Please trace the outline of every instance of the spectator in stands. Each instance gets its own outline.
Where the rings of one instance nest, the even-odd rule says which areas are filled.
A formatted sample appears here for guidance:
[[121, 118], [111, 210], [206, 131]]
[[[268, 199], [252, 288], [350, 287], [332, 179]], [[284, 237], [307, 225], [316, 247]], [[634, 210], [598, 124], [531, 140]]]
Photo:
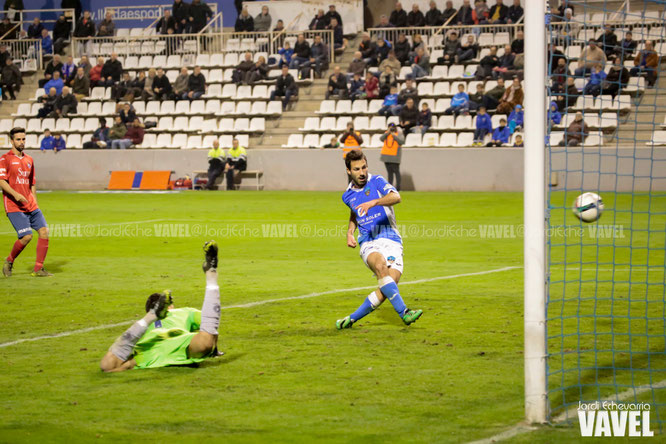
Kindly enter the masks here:
[[44, 78], [40, 79], [38, 83], [39, 87], [44, 87], [45, 84], [52, 79], [54, 71], [58, 71], [61, 72], [63, 64], [62, 64], [60, 56], [57, 54], [55, 54], [52, 60], [46, 64], [44, 74]]
[[475, 74], [475, 78], [478, 80], [484, 80], [491, 77], [494, 73], [494, 69], [500, 65], [500, 61], [497, 55], [497, 46], [492, 46], [488, 55], [484, 56], [480, 61], [479, 66]]
[[73, 93], [77, 100], [79, 101], [88, 96], [90, 91], [90, 81], [83, 68], [78, 66], [76, 74], [72, 80], [71, 84]]
[[113, 15], [111, 11], [107, 11], [104, 20], [100, 21], [97, 27], [97, 36], [102, 37], [111, 37], [115, 35], [115, 24], [113, 21]]
[[[376, 26], [376, 28], [390, 28], [394, 27], [389, 21], [388, 17], [386, 15], [382, 15], [381, 14], [379, 23]], [[384, 32], [376, 34], [378, 35], [385, 36]]]
[[170, 82], [163, 69], [158, 67], [156, 76], [152, 82], [152, 89], [154, 93], [154, 97], [158, 100], [170, 100], [172, 93], [172, 87]]
[[106, 148], [109, 140], [109, 129], [106, 124], [106, 119], [100, 116], [99, 121], [99, 126], [93, 133], [91, 140], [83, 143], [83, 149]]
[[16, 93], [20, 91], [22, 80], [22, 76], [18, 67], [13, 62], [12, 57], [6, 58], [4, 66], [2, 68], [0, 80], [0, 85], [2, 88], [2, 96], [3, 100], [8, 100], [7, 93], [9, 93], [10, 100], [16, 100]]
[[648, 86], [653, 87], [656, 81], [659, 62], [659, 55], [653, 50], [653, 42], [648, 40], [649, 41], [645, 41], [645, 49], [639, 52], [634, 59], [634, 63], [635, 67], [630, 70], [631, 76], [639, 76], [645, 73]]
[[5, 65], [6, 60], [11, 57], [10, 53], [7, 50], [7, 46], [3, 44], [0, 44], [0, 67], [4, 67]]
[[566, 63], [566, 59], [558, 58], [557, 60], [557, 64], [556, 68], [552, 72], [552, 78], [555, 83], [565, 84], [567, 76], [568, 77], [572, 75]]
[[458, 63], [462, 63], [476, 58], [479, 51], [479, 45], [477, 44], [473, 35], [468, 35], [467, 40], [464, 44], [460, 42], [456, 51], [455, 62]]
[[515, 136], [515, 140], [513, 146], [514, 147], [524, 147], [524, 143], [523, 138], [521, 134], [516, 134]]
[[77, 68], [73, 60], [73, 58], [71, 55], [67, 57], [67, 61], [63, 65], [61, 69], [61, 77], [65, 83], [69, 85], [73, 79], [76, 74]]
[[[202, 97], [206, 90], [206, 81], [205, 77], [201, 71], [201, 67], [197, 65], [194, 68], [193, 74], [189, 76], [188, 81], [187, 88], [187, 92], [183, 95], [182, 99], [192, 100], [196, 100]], [[260, 60], [264, 58], [261, 56]]]
[[126, 149], [135, 146], [139, 145], [143, 142], [144, 134], [145, 134], [143, 126], [138, 118], [136, 118], [131, 126], [127, 130], [123, 138], [119, 139], [113, 140], [111, 146], [112, 149]]
[[624, 37], [618, 46], [617, 50], [617, 54], [622, 60], [626, 60], [630, 58], [633, 54], [637, 47], [637, 42], [633, 40], [633, 35], [631, 31], [626, 32]]
[[547, 57], [546, 59], [548, 63], [552, 64], [552, 66], [558, 66], [558, 59], [563, 59], [568, 65], [568, 60], [562, 51], [557, 48], [554, 43], [551, 43], [547, 52]]
[[426, 13], [424, 18], [425, 26], [440, 26], [443, 24], [442, 19], [442, 15], [441, 11], [437, 8], [435, 0], [431, 0], [429, 4], [429, 9]]
[[205, 189], [212, 190], [216, 189], [215, 183], [218, 178], [223, 173], [226, 162], [226, 155], [223, 148], [220, 148], [219, 141], [215, 139], [211, 148], [208, 153], [208, 163], [209, 165], [207, 173], [208, 177], [208, 181]]
[[125, 102], [120, 108], [118, 114], [120, 117], [122, 122], [128, 127], [134, 122], [137, 118], [135, 110], [129, 102]]
[[553, 88], [553, 94], [557, 96], [555, 96], [555, 100], [558, 106], [558, 108], [564, 112], [570, 107], [574, 105], [580, 93], [575, 85], [575, 77], [568, 77], [566, 81], [566, 85], [556, 83]]
[[191, 32], [196, 33], [200, 32], [206, 25], [208, 20], [210, 20], [213, 16], [212, 11], [208, 5], [200, 0], [193, 0], [189, 8], [189, 21], [191, 25]]
[[124, 139], [127, 132], [127, 128], [119, 115], [114, 117], [114, 123], [109, 130], [107, 143], [109, 148], [111, 148], [112, 143], [117, 140], [121, 140]]
[[402, 4], [398, 1], [395, 6], [395, 9], [391, 13], [389, 19], [389, 23], [394, 27], [398, 27], [402, 28], [408, 26], [408, 19], [406, 11], [402, 8]]
[[37, 118], [45, 118], [53, 111], [57, 97], [58, 97], [56, 89], [53, 87], [48, 90], [49, 91], [48, 95], [41, 96], [39, 100], [42, 104], [42, 108], [38, 111]]
[[132, 80], [128, 71], [122, 73], [122, 78], [120, 82], [112, 86], [111, 97], [114, 100], [119, 101], [129, 93], [131, 92], [132, 88]]
[[175, 80], [173, 86], [173, 91], [177, 98], [181, 98], [185, 95], [186, 96], [189, 77], [189, 73], [187, 67], [182, 67], [179, 74]]
[[330, 141], [329, 143], [322, 146], [321, 149], [334, 148], [336, 149], [340, 147], [341, 146], [339, 141], [338, 140], [335, 136], [332, 136]]
[[603, 68], [605, 66], [607, 59], [603, 50], [597, 46], [596, 41], [590, 40], [588, 46], [582, 52], [578, 60], [578, 67], [575, 71], [575, 77], [582, 77], [591, 72], [593, 67], [597, 64], [601, 64]]
[[329, 48], [322, 40], [321, 35], [316, 35], [314, 38], [314, 42], [311, 48], [311, 52], [309, 62], [304, 65], [301, 74], [301, 78], [310, 78], [310, 69], [314, 68], [314, 73], [317, 78], [321, 78], [322, 74], [322, 70], [327, 68], [329, 61]]
[[44, 86], [45, 91], [50, 91], [51, 88], [55, 88], [57, 95], [61, 94], [64, 86], [64, 83], [62, 79], [59, 71], [54, 71], [52, 77]]
[[257, 32], [264, 32], [269, 31], [272, 23], [272, 18], [269, 13], [269, 9], [265, 4], [262, 8], [261, 13], [256, 16], [254, 20], [254, 30]]
[[491, 140], [486, 146], [489, 147], [499, 147], [503, 144], [508, 144], [510, 136], [510, 131], [507, 125], [507, 120], [501, 117], [499, 126], [495, 129], [492, 135]]
[[474, 137], [472, 146], [483, 146], [485, 137], [493, 131], [491, 117], [487, 114], [485, 106], [481, 106], [476, 117], [476, 128], [474, 133]]
[[493, 78], [497, 79], [501, 76], [506, 77], [507, 73], [513, 70], [514, 68], [515, 55], [512, 52], [510, 45], [506, 45], [504, 49], [504, 53], [499, 59], [499, 64], [492, 71]]
[[399, 73], [401, 69], [401, 63], [396, 57], [394, 50], [390, 50], [387, 58], [382, 61], [379, 65], [380, 72], [383, 72], [385, 70], [386, 66], [390, 66], [393, 73]]
[[432, 125], [432, 113], [427, 103], [423, 101], [422, 105], [422, 109], [418, 115], [417, 125], [411, 129], [411, 133], [425, 134]]
[[88, 76], [90, 73], [91, 68], [92, 70], [92, 66], [89, 61], [87, 56], [83, 55], [85, 56], [82, 56], [79, 62], [78, 67], [82, 67], [84, 69], [84, 73]]
[[180, 34], [187, 33], [191, 33], [191, 25], [189, 21], [189, 9], [190, 5], [182, 0], [174, 0], [172, 8], [172, 15], [176, 22], [176, 32]]
[[589, 133], [589, 129], [588, 125], [584, 122], [582, 113], [577, 111], [574, 121], [570, 124], [565, 133], [564, 140], [560, 141], [559, 146], [576, 146], [582, 144]]
[[465, 91], [465, 85], [461, 82], [458, 86], [458, 92], [452, 97], [450, 107], [445, 111], [445, 115], [458, 115], [465, 114], [465, 115], [469, 113], [469, 103], [470, 103], [468, 94]]
[[503, 0], [496, 0], [496, 4], [490, 8], [489, 17], [489, 24], [505, 24], [508, 16], [509, 8], [503, 4]]
[[41, 22], [39, 17], [35, 17], [32, 24], [28, 28], [27, 34], [29, 39], [42, 39], [42, 32], [45, 28]]
[[611, 25], [604, 25], [604, 32], [599, 39], [599, 43], [607, 58], [614, 54], [617, 50], [618, 40]]
[[489, 91], [484, 95], [483, 104], [486, 108], [488, 110], [496, 109], [502, 96], [503, 96], [505, 92], [504, 79], [500, 77], [497, 81], [497, 85]]
[[522, 105], [524, 96], [524, 95], [519, 78], [514, 78], [511, 86], [507, 89], [502, 97], [498, 106], [497, 107], [497, 112], [501, 114], [508, 114], [514, 109], [516, 105]]
[[548, 122], [552, 122], [552, 124], [559, 125], [562, 119], [562, 115], [559, 111], [558, 105], [555, 101], [551, 101], [547, 116]]
[[241, 180], [241, 173], [247, 169], [247, 156], [245, 147], [240, 146], [238, 141], [235, 137], [232, 141], [232, 148], [230, 148], [227, 154], [227, 162], [225, 167], [225, 171], [227, 184], [227, 190], [235, 190], [234, 184], [240, 186]]
[[414, 82], [412, 78], [408, 77], [405, 82], [405, 86], [399, 93], [398, 97], [398, 101], [399, 105], [404, 106], [409, 99], [413, 100], [416, 107], [420, 101], [418, 91]]
[[483, 105], [483, 98], [485, 94], [483, 81], [476, 84], [476, 92], [469, 94], [469, 106], [470, 110], [476, 110]]
[[585, 86], [583, 90], [583, 94], [596, 96], [601, 93], [602, 85], [603, 81], [605, 80], [607, 75], [600, 64], [596, 64], [593, 69], [588, 82]]
[[325, 19], [328, 26], [331, 23], [333, 19], [336, 19], [337, 23], [341, 26], [343, 26], [343, 22], [341, 17], [340, 14], [336, 11], [336, 7], [334, 4], [330, 4], [332, 5], [329, 5], [329, 10], [325, 15]]
[[383, 60], [387, 59], [389, 52], [391, 49], [390, 43], [388, 43], [384, 38], [378, 38], [376, 44], [376, 59], [372, 62], [371, 66], [378, 66]]
[[567, 9], [569, 9], [571, 14], [573, 15], [574, 10], [574, 6], [570, 4], [571, 3], [567, 0], [563, 0], [560, 2], [560, 6], [557, 10], [557, 14], [558, 12], [559, 16], [564, 17]]
[[613, 63], [606, 78], [602, 83], [602, 89], [601, 94], [606, 95], [611, 95], [614, 99], [621, 89], [625, 88], [629, 82], [630, 76], [629, 70], [623, 66], [620, 57], [613, 57]]
[[417, 3], [412, 4], [412, 9], [407, 16], [407, 26], [412, 27], [422, 27], [426, 25], [426, 20]]
[[74, 37], [88, 39], [82, 43], [79, 47], [79, 55], [91, 52], [89, 47], [90, 41], [89, 39], [93, 37], [95, 36], [95, 25], [90, 16], [90, 11], [84, 11], [83, 15], [76, 25], [74, 33]]
[[387, 130], [380, 136], [380, 140], [383, 141], [383, 145], [380, 156], [380, 160], [385, 164], [388, 176], [388, 182], [395, 185], [396, 188], [399, 192], [401, 188], [401, 180], [400, 167], [402, 147], [405, 141], [405, 136], [401, 129], [393, 123], [390, 123]]
[[[517, 31], [516, 35], [516, 39], [512, 42], [511, 47], [511, 51], [515, 54], [523, 54], [524, 52], [524, 32], [522, 31]], [[515, 0], [518, 1], [520, 0]]]
[[121, 62], [117, 59], [117, 55], [114, 51], [111, 55], [110, 59], [105, 62], [102, 68], [100, 82], [99, 86], [104, 86], [109, 87], [120, 81], [121, 76], [123, 70]]
[[392, 87], [397, 86], [397, 80], [395, 75], [392, 70], [391, 66], [386, 66], [384, 70], [379, 77], [379, 97], [384, 98], [390, 91]]
[[247, 8], [244, 8], [241, 13], [237, 18], [234, 29], [235, 29], [235, 32], [254, 32], [255, 28], [254, 27], [254, 20], [249, 14]]
[[293, 76], [290, 74], [287, 66], [283, 64], [281, 75], [277, 79], [275, 90], [271, 92], [270, 101], [274, 100], [278, 97], [283, 97], [282, 102], [282, 109], [285, 110], [292, 96], [297, 94], [298, 90]]
[[[404, 33], [402, 33], [398, 36], [398, 40], [394, 44], [393, 50], [396, 58], [401, 65], [407, 65], [409, 62], [410, 45]], [[389, 60], [391, 57], [390, 52], [389, 54]], [[380, 67], [381, 70], [381, 64]]]
[[285, 66], [289, 67], [294, 51], [291, 47], [290, 43], [287, 41], [284, 42], [284, 47], [278, 50], [278, 53], [281, 57], [280, 61], [278, 64], [279, 67]]
[[90, 69], [89, 75], [91, 87], [94, 87], [103, 84], [102, 75], [102, 70], [104, 66], [104, 60], [102, 57], [98, 57], [97, 62], [95, 66]]
[[410, 97], [406, 100], [405, 106], [401, 107], [399, 115], [399, 121], [402, 128], [405, 134], [409, 133], [418, 123], [419, 113], [417, 106], [415, 104], [414, 99]]
[[354, 127], [353, 122], [348, 122], [346, 126], [345, 132], [339, 137], [339, 141], [343, 144], [343, 154], [345, 157], [347, 153], [353, 149], [358, 149], [364, 142], [363, 138], [360, 133], [360, 132], [355, 130]]
[[363, 92], [362, 96], [359, 98], [372, 99], [379, 97], [379, 79], [370, 72], [367, 72], [366, 74]]
[[388, 117], [390, 115], [397, 115], [397, 113], [400, 108], [398, 104], [398, 92], [396, 86], [390, 86], [390, 93], [385, 96], [382, 106], [378, 112], [379, 115]]
[[419, 78], [428, 76], [431, 72], [429, 58], [425, 53], [422, 48], [418, 48], [417, 52], [417, 56], [414, 60], [414, 62], [412, 65], [412, 76], [415, 78]]
[[310, 23], [309, 28], [311, 30], [321, 30], [325, 29], [328, 25], [328, 20], [325, 16], [323, 9], [319, 9], [317, 13]]
[[159, 34], [164, 35], [168, 34], [168, 30], [171, 29], [176, 30], [177, 28], [176, 20], [174, 18], [171, 14], [171, 10], [165, 8], [164, 14], [156, 24], [156, 29]]
[[341, 52], [345, 50], [347, 45], [347, 41], [344, 37], [343, 30], [341, 23], [335, 18], [331, 18], [330, 22], [327, 28], [333, 31], [333, 35], [334, 51]]
[[446, 8], [442, 10], [441, 17], [441, 24], [449, 23], [449, 20], [451, 20], [451, 24], [455, 24], [455, 18], [458, 12], [453, 6], [453, 2], [451, 0], [447, 0], [445, 4]]
[[309, 43], [305, 40], [305, 36], [302, 33], [297, 36], [297, 41], [294, 47], [294, 54], [290, 64], [290, 68], [295, 69], [299, 69], [302, 64], [308, 63], [311, 55], [311, 49]]
[[456, 18], [454, 19], [457, 25], [474, 25], [473, 13], [473, 9], [470, 4], [470, 0], [463, 0], [463, 4], [458, 11]]
[[472, 13], [472, 17], [475, 24], [488, 24], [489, 12], [489, 8], [484, 0], [475, 0], [475, 4], [474, 9]]
[[357, 73], [353, 73], [349, 89], [349, 98], [353, 101], [359, 98], [363, 95], [365, 82], [361, 76], [361, 73], [355, 72]]
[[137, 75], [131, 84], [131, 89], [126, 97], [127, 97], [127, 100], [132, 100], [136, 98], [142, 97], [146, 83], [146, 75], [145, 71], [139, 71]]
[[356, 73], [361, 77], [364, 73], [367, 65], [364, 60], [360, 51], [356, 51], [352, 60], [350, 63], [348, 70], [348, 77], [353, 77]]
[[520, 21], [524, 13], [520, 0], [513, 0], [513, 4], [508, 9], [507, 15], [507, 19], [506, 23], [510, 24], [514, 24]]
[[232, 74], [232, 82], [239, 84], [244, 81], [246, 77], [246, 73], [253, 68], [254, 64], [252, 57], [252, 52], [245, 52], [244, 60], [237, 65]]
[[260, 81], [267, 80], [270, 67], [267, 64], [264, 56], [260, 56], [249, 71], [246, 74], [244, 81], [247, 84], [252, 85]]
[[412, 46], [409, 55], [411, 63], [414, 63], [414, 60], [417, 55], [418, 49], [423, 49], [424, 53], [428, 55], [427, 47], [420, 34], [415, 34], [412, 38]]
[[451, 31], [446, 37], [444, 44], [443, 52], [443, 56], [440, 58], [438, 58], [438, 63], [443, 64], [450, 65], [454, 63], [455, 58], [459, 44], [458, 35], [456, 31]]
[[340, 67], [336, 65], [333, 73], [329, 78], [327, 89], [325, 96], [327, 100], [332, 95], [340, 97], [342, 99], [346, 99], [348, 95], [347, 79], [345, 75], [341, 73]]
[[60, 133], [54, 133], [52, 136], [49, 129], [45, 129], [44, 132], [43, 138], [40, 144], [40, 150], [43, 152], [52, 151], [56, 154], [60, 151], [66, 149], [65, 141], [62, 137]]
[[51, 38], [47, 29], [43, 28], [40, 36], [41, 40], [42, 54], [43, 58], [51, 57], [53, 53], [53, 42]]
[[71, 114], [77, 114], [77, 100], [75, 96], [70, 93], [69, 87], [65, 86], [62, 90], [62, 94], [58, 96], [55, 102], [54, 109], [50, 116], [56, 118], [66, 117]]
[[359, 45], [359, 50], [361, 53], [363, 59], [368, 66], [376, 59], [376, 44], [371, 39], [369, 33], [365, 32], [367, 33], [363, 33], [361, 42]]
[[9, 17], [5, 16], [2, 21], [2, 24], [0, 24], [0, 37], [1, 37], [7, 34], [6, 40], [15, 40], [17, 37], [17, 28], [15, 23], [11, 23]]
[[509, 115], [508, 119], [508, 123], [509, 129], [512, 134], [514, 133], [516, 129], [522, 129], [524, 122], [524, 113], [523, 109], [521, 105], [516, 105]]
[[74, 19], [77, 23], [79, 19], [80, 19], [82, 11], [82, 7], [81, 0], [62, 0], [61, 3], [61, 8], [64, 9], [74, 9]]

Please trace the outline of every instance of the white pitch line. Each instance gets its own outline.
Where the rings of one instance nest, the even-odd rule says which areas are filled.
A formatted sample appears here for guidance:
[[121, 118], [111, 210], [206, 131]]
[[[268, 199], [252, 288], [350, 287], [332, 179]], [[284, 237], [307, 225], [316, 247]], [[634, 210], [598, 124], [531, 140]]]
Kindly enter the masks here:
[[[298, 296], [259, 301], [243, 304], [233, 305], [221, 307], [221, 310], [225, 310], [237, 308], [247, 308], [271, 303], [311, 298], [338, 293], [359, 291], [377, 288], [377, 285], [342, 289], [332, 290], [307, 294]], [[123, 322], [92, 327], [49, 335], [26, 338], [4, 343], [0, 343], [0, 348], [2, 348], [27, 342], [32, 342], [47, 339], [64, 337], [82, 333], [116, 327], [130, 324], [135, 321], [127, 321]], [[522, 268], [521, 266], [509, 266], [496, 269], [452, 275], [402, 282], [398, 285], [411, 285], [430, 282], [490, 274]]]

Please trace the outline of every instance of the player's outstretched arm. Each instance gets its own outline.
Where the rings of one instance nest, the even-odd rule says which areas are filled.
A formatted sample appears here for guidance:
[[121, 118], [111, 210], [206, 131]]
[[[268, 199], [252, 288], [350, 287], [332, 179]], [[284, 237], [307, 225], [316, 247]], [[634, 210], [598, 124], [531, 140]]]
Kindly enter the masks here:
[[355, 236], [355, 232], [357, 228], [357, 222], [355, 213], [352, 211], [350, 211], [350, 216], [348, 229], [347, 236], [347, 243], [348, 247], [353, 248], [357, 247], [357, 242]]

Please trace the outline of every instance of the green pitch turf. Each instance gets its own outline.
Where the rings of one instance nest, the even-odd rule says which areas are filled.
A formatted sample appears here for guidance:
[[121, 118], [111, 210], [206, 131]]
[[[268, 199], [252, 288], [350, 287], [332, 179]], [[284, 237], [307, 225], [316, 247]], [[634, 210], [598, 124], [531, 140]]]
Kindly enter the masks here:
[[[31, 243], [15, 263], [14, 276], [0, 284], [0, 344], [55, 334], [74, 334], [0, 347], [0, 442], [202, 442], [461, 442], [485, 438], [508, 429], [523, 419], [523, 369], [522, 218], [522, 196], [517, 193], [405, 193], [395, 212], [405, 238], [405, 269], [400, 290], [408, 306], [425, 310], [422, 319], [406, 328], [388, 303], [346, 331], [335, 331], [335, 320], [353, 312], [371, 290], [353, 289], [376, 284], [355, 250], [346, 247], [345, 233], [348, 215], [338, 193], [275, 192], [144, 194], [39, 193], [39, 203], [53, 231], [46, 266], [56, 276], [48, 279], [30, 278], [36, 242]], [[212, 237], [219, 242], [222, 309], [219, 348], [227, 354], [194, 368], [169, 368], [102, 375], [97, 363], [130, 322], [141, 317], [146, 295], [170, 287], [177, 305], [200, 308], [203, 298], [202, 243]], [[576, 426], [543, 430], [514, 439], [518, 442], [570, 442], [579, 436]], [[5, 257], [16, 237], [7, 219], [0, 221], [0, 256]]]

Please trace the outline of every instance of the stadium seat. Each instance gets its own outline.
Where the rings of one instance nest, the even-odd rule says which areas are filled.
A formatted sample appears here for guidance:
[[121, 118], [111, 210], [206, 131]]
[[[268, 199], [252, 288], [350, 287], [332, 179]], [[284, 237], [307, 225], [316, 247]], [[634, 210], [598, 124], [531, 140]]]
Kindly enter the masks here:
[[351, 113], [354, 114], [363, 114], [367, 112], [368, 104], [367, 100], [361, 99], [357, 99], [359, 100], [355, 100], [352, 104], [352, 108]]
[[598, 133], [590, 133], [585, 139], [583, 143], [583, 146], [598, 146], [602, 144], [603, 142], [603, 135]]
[[237, 53], [228, 53], [224, 56], [224, 60], [221, 65], [222, 66], [230, 66], [230, 67], [238, 65], [239, 62]]
[[205, 105], [204, 114], [216, 114], [220, 109], [220, 100], [216, 99], [211, 99], [213, 100], [206, 100]]
[[335, 131], [336, 125], [336, 121], [335, 117], [323, 117], [320, 122], [319, 125], [319, 130], [322, 131]]
[[39, 148], [40, 146], [39, 140], [37, 135], [35, 134], [27, 134], [26, 136], [25, 147], [28, 148]]
[[661, 146], [666, 145], [666, 131], [660, 130], [658, 130], [653, 132], [651, 141], [646, 144], [651, 145], [657, 145]]
[[604, 113], [601, 115], [600, 122], [600, 127], [604, 129], [612, 129], [617, 128], [618, 122], [618, 117], [616, 113]]
[[173, 137], [170, 148], [182, 149], [186, 149], [188, 140], [188, 135], [183, 133], [178, 133], [174, 135], [173, 136]]
[[271, 115], [281, 115], [282, 113], [282, 103], [279, 101], [270, 101], [272, 102], [268, 102], [266, 109], [266, 114]]
[[317, 147], [319, 144], [319, 135], [317, 134], [308, 134], [304, 136], [303, 141], [303, 146], [306, 147]]
[[[28, 120], [28, 124], [26, 128], [26, 131], [30, 133], [31, 132], [41, 132], [42, 130], [41, 123], [42, 125], [42, 120], [37, 118], [32, 118]], [[52, 126], [50, 129], [53, 130]], [[51, 121], [54, 119], [50, 119]]]
[[287, 143], [282, 145], [282, 148], [298, 148], [302, 146], [303, 146], [303, 138], [302, 134], [291, 134], [288, 139]]
[[203, 128], [204, 121], [204, 117], [199, 115], [200, 116], [194, 116], [190, 117], [189, 121], [188, 126], [185, 131], [186, 132], [198, 132], [202, 130]]
[[174, 132], [184, 132], [188, 131], [189, 127], [189, 121], [188, 117], [184, 116], [178, 116], [173, 120], [173, 124], [170, 130]]
[[71, 119], [69, 126], [69, 131], [72, 132], [83, 132], [85, 127], [85, 119], [81, 117], [76, 117]]
[[432, 79], [443, 79], [447, 78], [448, 74], [448, 67], [444, 65], [437, 65], [433, 67], [430, 77]]
[[350, 114], [351, 112], [352, 103], [351, 100], [339, 100], [336, 105], [336, 109], [335, 110], [336, 114]]
[[333, 114], [335, 111], [335, 101], [331, 100], [323, 100], [320, 105], [319, 111], [315, 111], [316, 114]]
[[509, 32], [499, 32], [495, 34], [494, 39], [494, 45], [500, 47], [511, 44]]
[[234, 131], [234, 119], [230, 118], [223, 118], [219, 120], [218, 131], [223, 132], [230, 133]]
[[439, 143], [439, 138], [438, 134], [434, 133], [427, 133], [423, 135], [422, 134], [421, 142], [419, 146], [424, 147], [433, 147], [438, 145]]
[[224, 83], [224, 73], [222, 69], [211, 69], [208, 76], [206, 78], [208, 84], [215, 83]]
[[508, 121], [508, 115], [496, 114], [491, 117], [492, 128], [497, 128], [499, 125], [502, 118]]
[[103, 87], [94, 87], [91, 92], [90, 99], [91, 100], [103, 100], [105, 95], [105, 88]]
[[55, 131], [63, 133], [64, 132], [68, 132], [70, 128], [70, 119], [66, 118], [58, 118], [56, 122], [55, 127]]
[[456, 146], [461, 147], [466, 147], [471, 146], [473, 142], [474, 134], [470, 132], [462, 132], [464, 133], [459, 133], [457, 138], [456, 145]]
[[[222, 90], [221, 94], [221, 98], [225, 98], [230, 99], [236, 96], [236, 92], [237, 88], [235, 84], [225, 84]], [[213, 86], [212, 84], [211, 87]]]
[[69, 148], [79, 149], [82, 148], [81, 135], [79, 134], [72, 134], [68, 135], [65, 141], [66, 141], [66, 147]]
[[241, 102], [237, 102], [236, 105], [235, 113], [233, 114], [244, 116], [250, 114], [251, 109], [252, 105], [252, 102], [247, 101], [243, 101]]
[[210, 59], [210, 55], [208, 54], [198, 54], [196, 58], [195, 64], [202, 67], [202, 68], [207, 67], [209, 67]]
[[158, 113], [157, 111], [157, 115], [173, 115], [177, 114], [175, 111], [175, 102], [172, 100], [168, 100], [161, 102], [160, 108]]
[[458, 79], [463, 77], [464, 75], [464, 66], [462, 65], [451, 65], [449, 68], [446, 78], [449, 79]]
[[434, 95], [433, 92], [433, 83], [427, 82], [422, 82], [420, 83], [419, 83], [417, 88], [418, 94], [421, 97]]
[[316, 131], [319, 129], [319, 118], [317, 117], [309, 117], [305, 119], [304, 126], [301, 128], [299, 128], [299, 131], [303, 131], [307, 132]]
[[378, 99], [374, 99], [369, 102], [366, 114], [376, 114], [381, 108], [383, 104], [383, 101]]
[[455, 124], [454, 129], [459, 130], [464, 130], [475, 129], [472, 125], [472, 117], [469, 115], [459, 115], [455, 120]]
[[261, 101], [256, 101], [251, 104], [251, 109], [250, 114], [254, 116], [266, 115], [266, 110], [267, 102]]
[[12, 127], [20, 127], [27, 128], [27, 119], [23, 118], [18, 118], [13, 121]]
[[265, 118], [261, 117], [254, 117], [250, 120], [249, 131], [255, 133], [259, 132], [264, 132], [265, 130]]
[[[169, 55], [167, 59], [165, 64], [166, 68], [170, 68], [179, 69], [184, 66], [184, 65], [181, 60], [181, 56], [177, 54], [172, 54], [174, 55]], [[154, 61], [154, 65], [158, 66], [162, 66], [163, 65], [159, 65], [155, 62]]]
[[0, 122], [0, 133], [6, 134], [7, 133], [13, 128], [13, 120], [11, 119], [1, 119]]
[[231, 101], [224, 101], [221, 103], [221, 107], [218, 112], [217, 115], [231, 115], [235, 113], [236, 105], [236, 103]]
[[377, 148], [383, 147], [383, 143], [380, 139], [381, 135], [379, 134], [373, 134], [369, 143], [368, 147]]
[[458, 145], [456, 145], [457, 139], [457, 135], [454, 133], [443, 133], [440, 138], [440, 140], [439, 145], [443, 147], [454, 147]]
[[266, 99], [269, 97], [268, 92], [268, 87], [265, 85], [256, 85], [252, 90], [252, 96], [250, 96], [254, 99]]
[[450, 130], [454, 129], [455, 123], [455, 121], [454, 116], [450, 115], [444, 115], [439, 117], [436, 127], [435, 125], [432, 126], [436, 129], [445, 130]]
[[118, 113], [117, 112], [117, 104], [113, 101], [104, 101], [106, 102], [102, 102], [102, 106], [101, 113], [102, 116], [109, 116], [109, 117], [113, 116]]
[[[85, 120], [84, 128], [83, 131], [92, 133], [93, 132], [97, 129], [98, 125], [98, 118], [94, 117], [90, 117]], [[107, 126], [109, 126], [110, 121], [109, 123], [107, 120]]]
[[31, 104], [29, 103], [20, 103], [18, 107], [16, 113], [10, 114], [15, 117], [30, 116], [34, 115], [36, 114], [31, 114]]
[[220, 53], [215, 53], [210, 55], [209, 62], [207, 66], [210, 67], [221, 67], [225, 66], [224, 59], [224, 54]]
[[234, 97], [234, 100], [244, 100], [252, 98], [252, 87], [248, 85], [241, 85], [237, 87], [236, 92]]
[[210, 84], [212, 85], [208, 85], [207, 92], [201, 97], [208, 98], [222, 98], [223, 94], [222, 93], [222, 85], [218, 84]]
[[348, 116], [342, 116], [337, 119], [336, 124], [336, 128], [335, 126], [336, 131], [340, 131], [341, 132], [346, 130], [346, 127], [349, 122], [352, 122], [352, 118]]
[[172, 113], [178, 116], [180, 116], [185, 115], [190, 113], [190, 102], [187, 100], [179, 100], [179, 101], [175, 103], [175, 109]]
[[202, 136], [198, 135], [190, 135], [188, 138], [187, 144], [185, 148], [186, 149], [195, 149], [202, 148]]
[[370, 128], [375, 129], [383, 130], [387, 128], [387, 126], [386, 117], [382, 116], [373, 116], [370, 121]]
[[357, 116], [354, 120], [354, 129], [358, 131], [362, 130], [366, 130], [370, 129], [369, 118], [366, 116]]
[[449, 98], [439, 98], [441, 99], [437, 99], [433, 112], [438, 113], [443, 113], [450, 107], [451, 99]]

